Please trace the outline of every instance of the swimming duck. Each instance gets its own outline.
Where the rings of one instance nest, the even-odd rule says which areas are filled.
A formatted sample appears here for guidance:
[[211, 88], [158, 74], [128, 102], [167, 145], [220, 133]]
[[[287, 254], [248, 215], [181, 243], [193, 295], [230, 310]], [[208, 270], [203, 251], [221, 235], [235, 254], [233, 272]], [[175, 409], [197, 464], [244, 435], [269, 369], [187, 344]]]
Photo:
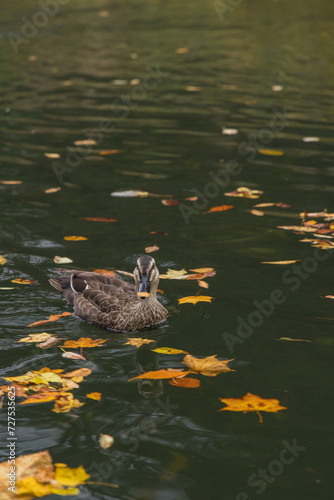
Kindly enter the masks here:
[[150, 256], [143, 256], [138, 259], [133, 273], [135, 284], [128, 283], [118, 278], [111, 278], [97, 273], [80, 271], [70, 271], [70, 275], [53, 278], [49, 280], [53, 287], [62, 292], [68, 303], [73, 306], [75, 315], [87, 322], [119, 332], [133, 332], [146, 327], [151, 326], [166, 320], [168, 312], [156, 298], [156, 294], [159, 281], [159, 272], [154, 259]]

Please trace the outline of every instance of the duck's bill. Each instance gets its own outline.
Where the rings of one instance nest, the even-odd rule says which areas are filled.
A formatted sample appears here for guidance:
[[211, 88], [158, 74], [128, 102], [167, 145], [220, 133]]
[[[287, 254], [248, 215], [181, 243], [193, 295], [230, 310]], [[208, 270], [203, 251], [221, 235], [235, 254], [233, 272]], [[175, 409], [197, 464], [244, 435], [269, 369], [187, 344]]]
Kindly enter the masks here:
[[150, 281], [148, 277], [147, 276], [143, 276], [145, 277], [142, 277], [139, 283], [138, 291], [137, 293], [138, 297], [142, 298], [146, 298], [150, 296]]

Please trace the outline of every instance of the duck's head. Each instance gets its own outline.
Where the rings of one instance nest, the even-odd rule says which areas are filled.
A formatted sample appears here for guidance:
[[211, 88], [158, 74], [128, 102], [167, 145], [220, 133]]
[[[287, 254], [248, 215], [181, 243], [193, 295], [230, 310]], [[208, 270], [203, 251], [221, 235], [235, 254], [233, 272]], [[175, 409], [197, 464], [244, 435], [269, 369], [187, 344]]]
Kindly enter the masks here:
[[134, 270], [134, 278], [137, 291], [137, 295], [142, 299], [150, 297], [151, 293], [155, 295], [158, 286], [159, 280], [159, 272], [154, 259], [151, 257], [146, 255], [138, 258], [136, 267]]

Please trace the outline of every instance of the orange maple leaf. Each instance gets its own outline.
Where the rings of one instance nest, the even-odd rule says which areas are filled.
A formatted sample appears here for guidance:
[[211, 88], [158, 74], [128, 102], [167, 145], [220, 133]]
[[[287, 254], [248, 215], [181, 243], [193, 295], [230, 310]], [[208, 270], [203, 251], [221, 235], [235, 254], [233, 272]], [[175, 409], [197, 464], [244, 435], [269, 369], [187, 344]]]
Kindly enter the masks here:
[[199, 296], [189, 296], [178, 299], [179, 304], [190, 303], [194, 305], [199, 302], [210, 302], [211, 304], [211, 300], [215, 298], [208, 296], [197, 295]]
[[130, 381], [138, 379], [166, 379], [178, 377], [182, 377], [188, 374], [190, 372], [188, 371], [179, 370], [173, 369], [160, 369], [162, 370], [150, 371], [149, 371], [138, 376], [130, 379], [128, 380]]
[[185, 377], [183, 378], [174, 378], [170, 380], [169, 379], [169, 384], [174, 386], [181, 387], [192, 388], [196, 388], [200, 386], [200, 380], [193, 378], [189, 377]]
[[62, 347], [69, 348], [88, 347], [92, 347], [99, 346], [106, 342], [108, 340], [106, 339], [101, 339], [93, 340], [90, 338], [87, 337], [83, 338], [78, 339], [80, 340], [74, 341], [66, 341]]
[[57, 321], [60, 317], [72, 315], [71, 314], [70, 312], [64, 312], [64, 313], [57, 315], [52, 315], [48, 318], [50, 319], [38, 321], [28, 325], [26, 326], [29, 327], [36, 326], [49, 322]]
[[258, 413], [261, 411], [272, 412], [276, 412], [288, 408], [281, 406], [278, 399], [264, 399], [256, 395], [248, 393], [241, 398], [218, 398], [228, 406], [217, 411], [242, 411], [243, 413], [252, 412], [252, 411], [257, 412], [261, 423], [263, 422], [262, 416]]
[[234, 206], [228, 205], [223, 205], [219, 206], [215, 206], [209, 209], [208, 211], [202, 213], [205, 214], [215, 212], [227, 211], [228, 210], [234, 208]]

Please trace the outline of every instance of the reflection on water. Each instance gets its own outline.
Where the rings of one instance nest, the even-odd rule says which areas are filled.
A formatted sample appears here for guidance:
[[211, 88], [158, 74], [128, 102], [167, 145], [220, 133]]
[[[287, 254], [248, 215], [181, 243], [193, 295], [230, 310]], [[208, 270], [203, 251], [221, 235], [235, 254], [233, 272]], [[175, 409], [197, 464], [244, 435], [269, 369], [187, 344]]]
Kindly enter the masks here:
[[[314, 250], [292, 232], [280, 230], [277, 226], [300, 225], [300, 212], [333, 211], [333, 36], [333, 6], [329, 1], [239, 1], [222, 13], [223, 6], [234, 2], [185, 2], [90, 0], [64, 2], [29, 39], [21, 18], [33, 21], [41, 7], [30, 1], [18, 0], [0, 7], [1, 110], [0, 181], [23, 181], [19, 184], [0, 184], [1, 254], [9, 261], [2, 268], [2, 336], [1, 376], [12, 376], [47, 367], [71, 370], [84, 366], [93, 370], [75, 394], [84, 405], [74, 413], [54, 414], [51, 403], [17, 406], [17, 427], [20, 455], [49, 449], [54, 461], [84, 466], [93, 481], [118, 483], [118, 490], [104, 485], [82, 485], [79, 497], [133, 499], [249, 499], [261, 492], [271, 500], [330, 498], [330, 473], [333, 460], [328, 438], [332, 419], [330, 411], [333, 342], [331, 301], [321, 297], [333, 294], [329, 273], [332, 256], [320, 263], [296, 291], [286, 290], [286, 298], [251, 336], [235, 346], [234, 372], [213, 377], [200, 376], [200, 389], [175, 388], [166, 381], [127, 381], [150, 369], [183, 368], [181, 356], [152, 353], [151, 348], [168, 346], [184, 350], [199, 358], [216, 354], [225, 360], [229, 355], [223, 333], [235, 334], [238, 317], [245, 318], [254, 310], [253, 302], [266, 300], [282, 284], [283, 266], [263, 266], [260, 261], [305, 260]], [[208, 279], [209, 289], [199, 288], [196, 280], [161, 280], [162, 301], [171, 314], [166, 325], [142, 333], [156, 342], [138, 348], [124, 344], [127, 336], [118, 336], [70, 317], [32, 329], [70, 339], [84, 337], [109, 339], [103, 347], [85, 350], [86, 362], [64, 359], [58, 346], [46, 350], [16, 341], [27, 335], [26, 325], [68, 310], [60, 295], [49, 287], [48, 279], [58, 274], [54, 255], [68, 256], [79, 269], [111, 268], [131, 271], [138, 256], [151, 245], [160, 246], [155, 255], [160, 271], [214, 267], [218, 274]], [[218, 398], [241, 397], [249, 392], [265, 398], [276, 398], [288, 409], [279, 413], [263, 413], [262, 425], [254, 413], [218, 412], [222, 405]], [[277, 465], [284, 442], [295, 442], [306, 449], [281, 471]], [[259, 199], [224, 197], [241, 186], [263, 191]], [[178, 304], [178, 298], [199, 293], [214, 297], [213, 303]], [[290, 208], [263, 207], [264, 217], [249, 213], [258, 202], [290, 204]], [[129, 198], [109, 196], [114, 191], [141, 190], [151, 195]], [[98, 445], [100, 432], [112, 435], [116, 443], [107, 451]], [[235, 206], [230, 211], [202, 214], [210, 208], [226, 204]], [[117, 218], [115, 223], [85, 221], [83, 217]], [[10, 283], [16, 277], [38, 282], [27, 286]], [[86, 399], [86, 393], [102, 392], [102, 402]], [[64, 241], [68, 235], [86, 236], [87, 241]], [[162, 205], [161, 199], [180, 200], [181, 205]], [[278, 151], [284, 155], [261, 154], [258, 149]], [[310, 342], [277, 341], [281, 336]], [[273, 125], [277, 111], [285, 118]], [[59, 187], [58, 191], [47, 195], [46, 189]], [[8, 459], [4, 448], [0, 453], [2, 461]]]

